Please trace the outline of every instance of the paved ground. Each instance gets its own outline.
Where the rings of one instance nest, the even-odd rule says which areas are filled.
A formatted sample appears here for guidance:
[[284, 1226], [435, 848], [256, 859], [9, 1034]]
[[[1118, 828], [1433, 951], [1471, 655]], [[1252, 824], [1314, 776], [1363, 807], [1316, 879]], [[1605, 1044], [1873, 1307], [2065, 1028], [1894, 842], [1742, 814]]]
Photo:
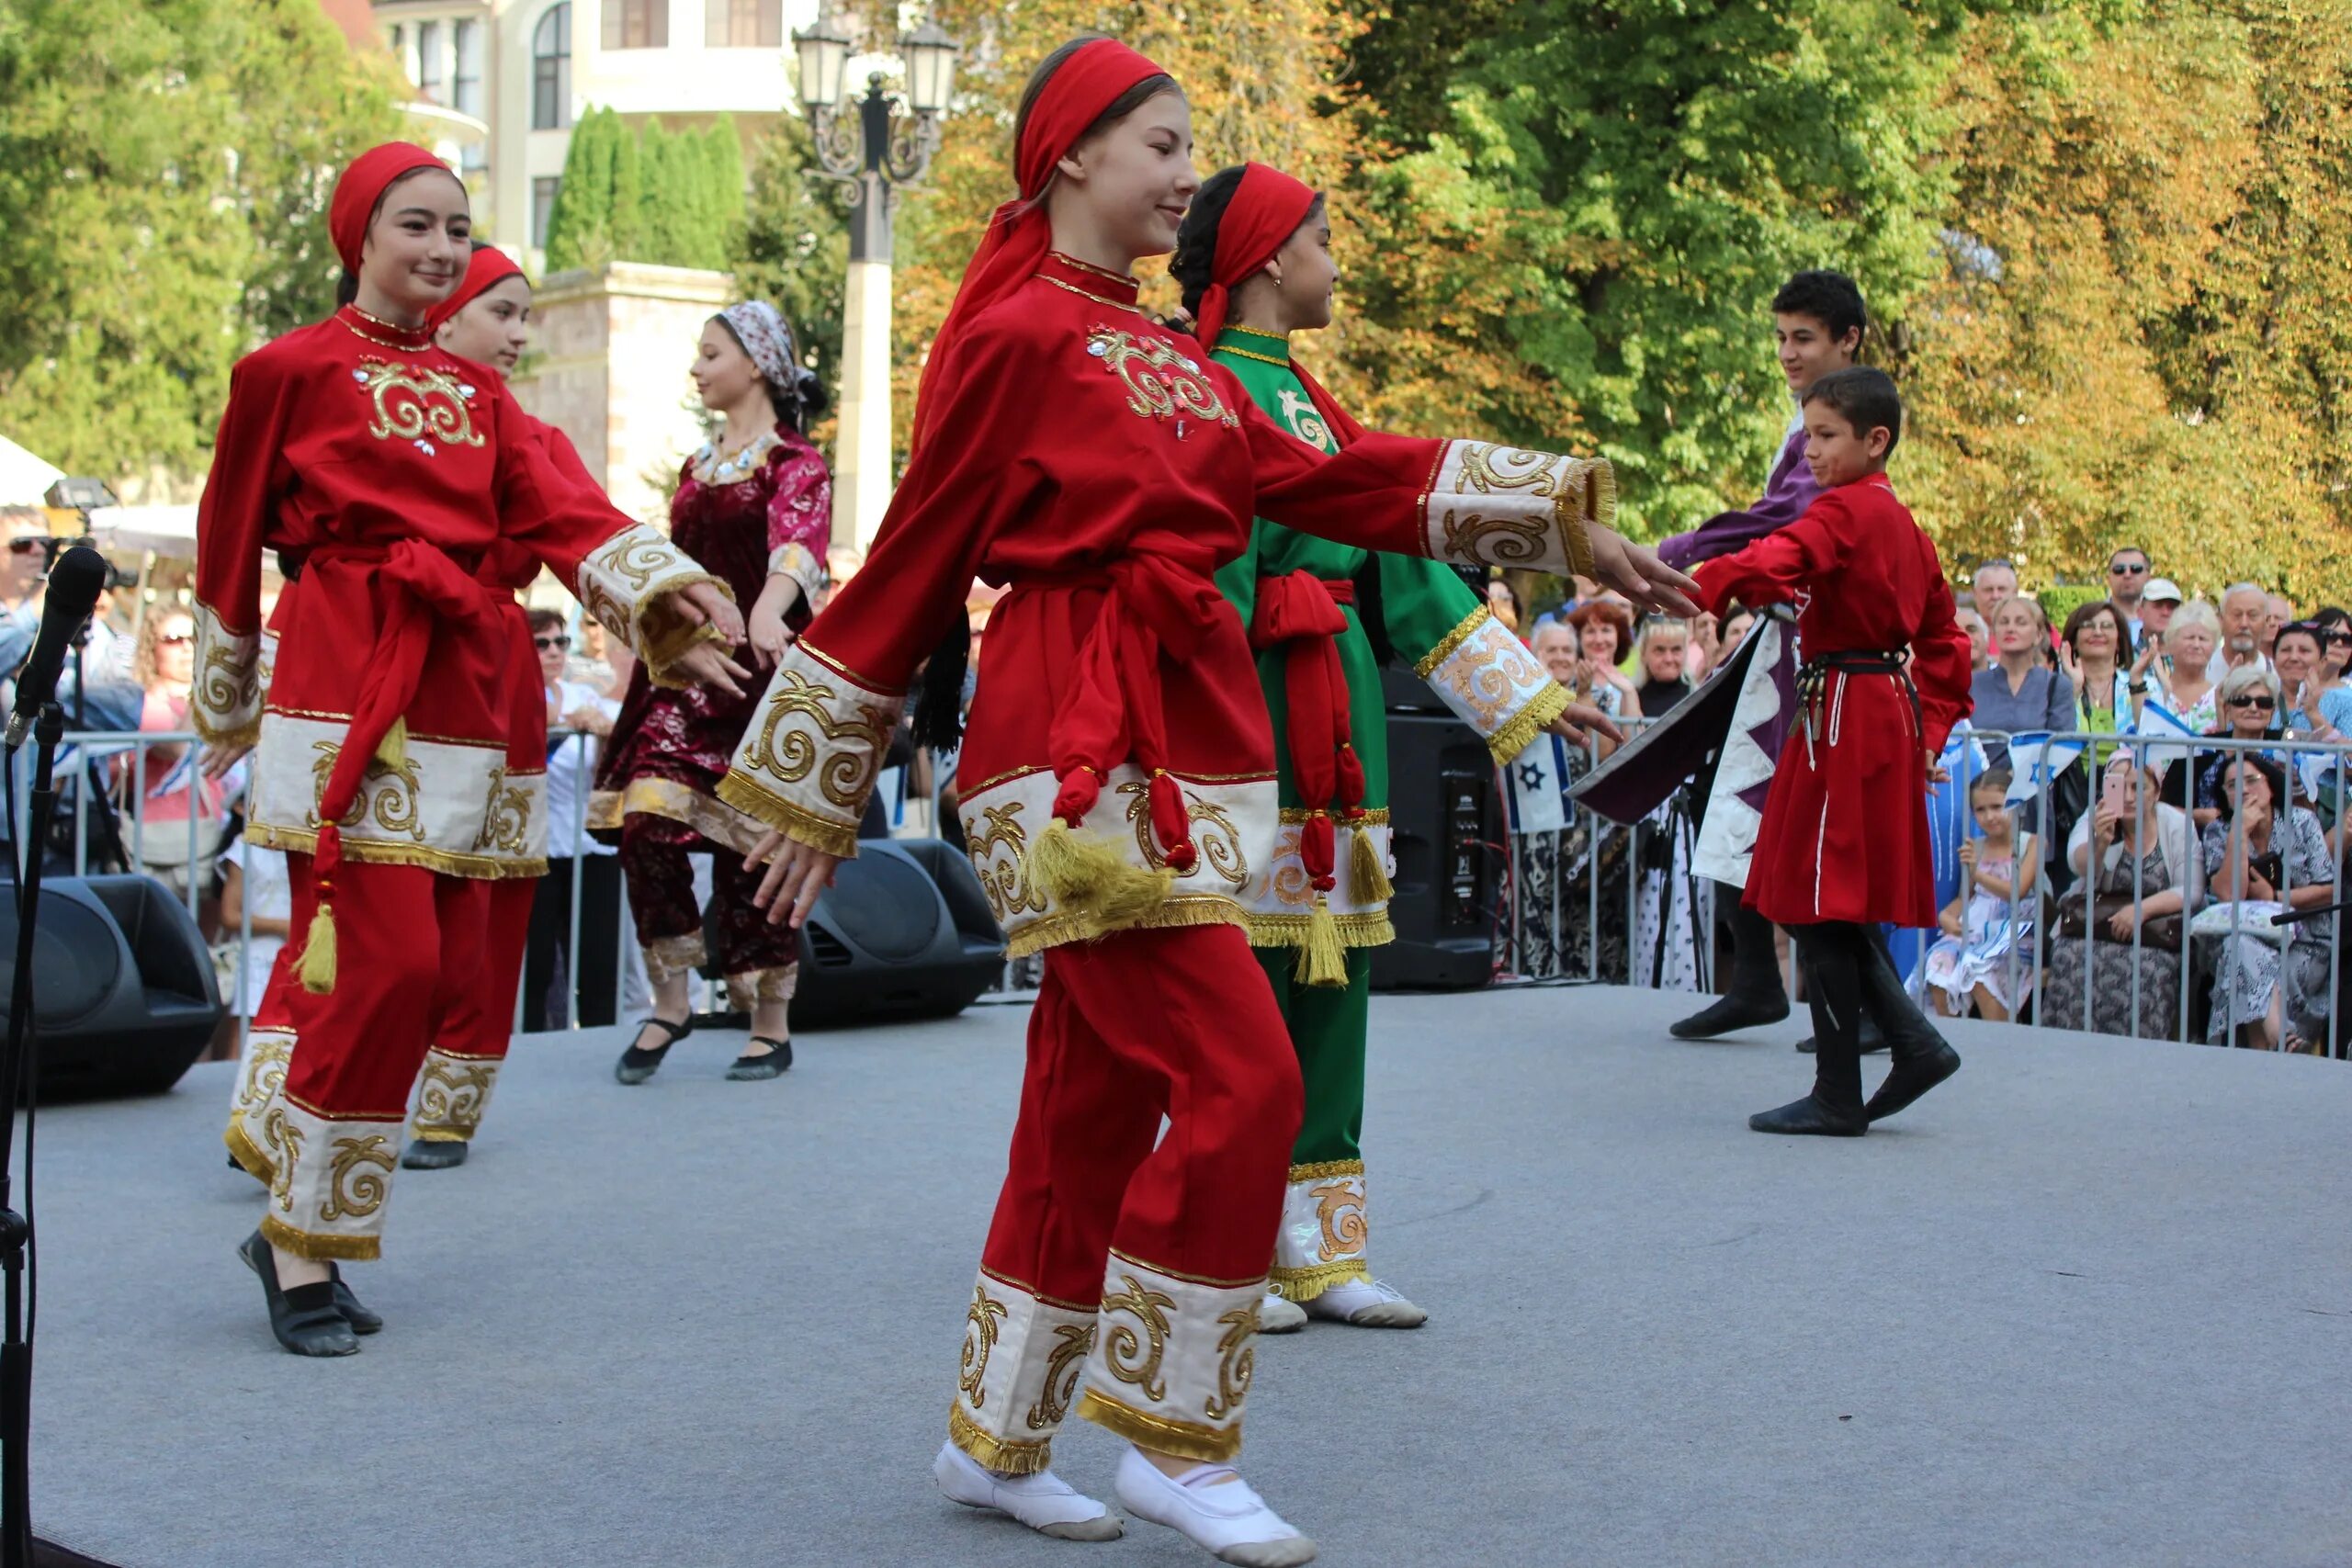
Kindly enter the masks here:
[[[2335, 1564], [2352, 1562], [2352, 1066], [2192, 1048], [1964, 1026], [1968, 1070], [1897, 1122], [1859, 1143], [1777, 1142], [1747, 1133], [1742, 1118], [1802, 1086], [1789, 1025], [1738, 1044], [1685, 1045], [1664, 1037], [1669, 998], [1588, 988], [1378, 1000], [1370, 1122], [1377, 1261], [1436, 1315], [1418, 1335], [1317, 1328], [1261, 1348], [1247, 1459], [1254, 1477], [1339, 1564]], [[1052, 1544], [950, 1507], [929, 1485], [972, 1270], [1012, 1113], [1024, 1010], [998, 1007], [931, 1026], [808, 1036], [787, 1079], [760, 1086], [720, 1080], [736, 1043], [696, 1038], [643, 1090], [611, 1084], [609, 1036], [545, 1036], [523, 1042], [473, 1162], [458, 1172], [401, 1175], [386, 1262], [357, 1276], [391, 1326], [352, 1360], [303, 1362], [276, 1349], [233, 1246], [256, 1218], [256, 1188], [222, 1166], [217, 1136], [228, 1069], [200, 1067], [170, 1097], [43, 1114], [35, 1520], [44, 1533], [136, 1568], [1046, 1564], [1196, 1568], [1207, 1560], [1150, 1525], [1108, 1547]], [[1084, 1427], [1064, 1444], [1062, 1471], [1081, 1484], [1106, 1481], [1114, 1442]]]

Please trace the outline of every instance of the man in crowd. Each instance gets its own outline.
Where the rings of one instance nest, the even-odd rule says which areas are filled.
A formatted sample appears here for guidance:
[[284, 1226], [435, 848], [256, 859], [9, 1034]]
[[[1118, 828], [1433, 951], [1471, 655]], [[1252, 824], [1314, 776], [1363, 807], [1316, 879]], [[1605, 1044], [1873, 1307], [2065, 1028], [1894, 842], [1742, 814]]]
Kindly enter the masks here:
[[2160, 637], [2168, 629], [2173, 615], [2182, 603], [2184, 596], [2178, 586], [2168, 579], [2151, 578], [2143, 590], [2140, 606], [2142, 640], [2150, 636]]
[[1973, 602], [1977, 613], [1989, 627], [1995, 611], [2002, 602], [2016, 596], [2018, 590], [2018, 577], [2013, 565], [2005, 559], [1993, 559], [1979, 565], [1973, 576], [1972, 585]]
[[2274, 593], [2266, 595], [2264, 617], [2259, 635], [2261, 649], [2267, 649], [2273, 647], [2281, 629], [2295, 619], [2294, 610], [2290, 601], [2283, 595]]
[[2266, 621], [2271, 611], [2270, 597], [2265, 590], [2252, 582], [2239, 582], [2229, 587], [2222, 596], [2222, 640], [2209, 663], [2208, 675], [2217, 685], [2233, 669], [2248, 665], [2268, 668], [2268, 659], [2263, 651]]
[[2146, 551], [2135, 546], [2126, 546], [2113, 552], [2108, 564], [2108, 596], [2122, 618], [2127, 645], [2120, 651], [2128, 660], [2137, 647], [2142, 634], [2142, 610], [2144, 588], [2149, 580], [2150, 563]]

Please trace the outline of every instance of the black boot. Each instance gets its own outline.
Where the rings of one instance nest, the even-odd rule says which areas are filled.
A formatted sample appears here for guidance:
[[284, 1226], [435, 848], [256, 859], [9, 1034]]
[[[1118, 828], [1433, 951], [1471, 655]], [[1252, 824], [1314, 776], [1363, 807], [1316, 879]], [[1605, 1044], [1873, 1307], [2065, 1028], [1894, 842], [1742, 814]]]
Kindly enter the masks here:
[[1780, 1022], [1789, 1015], [1790, 1007], [1775, 958], [1771, 923], [1752, 908], [1739, 903], [1740, 889], [1717, 883], [1718, 897], [1735, 899], [1729, 921], [1733, 934], [1733, 964], [1729, 986], [1724, 995], [1700, 1012], [1669, 1025], [1669, 1032], [1678, 1039], [1709, 1040], [1740, 1029]]
[[[1866, 1010], [1861, 1017], [1859, 1035], [1860, 1055], [1876, 1054], [1889, 1050], [1889, 1044], [1878, 1024]], [[1795, 1043], [1794, 1050], [1801, 1054], [1814, 1054], [1815, 1049], [1815, 1036], [1808, 1035]]]
[[468, 1156], [469, 1143], [462, 1139], [429, 1139], [416, 1138], [409, 1143], [401, 1159], [401, 1168], [412, 1169], [436, 1169], [452, 1168], [463, 1164]]
[[1858, 1043], [1860, 983], [1858, 954], [1844, 935], [1853, 928], [1835, 924], [1797, 929], [1806, 975], [1808, 996], [1815, 1027], [1815, 1083], [1806, 1098], [1749, 1118], [1751, 1130], [1774, 1134], [1846, 1136], [1865, 1134], [1869, 1124], [1862, 1104]]
[[1882, 945], [1874, 939], [1865, 943], [1867, 950], [1861, 970], [1864, 1011], [1878, 1018], [1893, 1058], [1890, 1072], [1864, 1108], [1872, 1122], [1900, 1111], [1959, 1070], [1962, 1058], [1917, 1007]]
[[335, 1284], [332, 1280], [287, 1289], [279, 1284], [272, 1249], [258, 1229], [239, 1247], [239, 1255], [263, 1283], [273, 1333], [282, 1347], [293, 1354], [314, 1357], [338, 1357], [355, 1353], [361, 1348], [348, 1322], [334, 1303]]

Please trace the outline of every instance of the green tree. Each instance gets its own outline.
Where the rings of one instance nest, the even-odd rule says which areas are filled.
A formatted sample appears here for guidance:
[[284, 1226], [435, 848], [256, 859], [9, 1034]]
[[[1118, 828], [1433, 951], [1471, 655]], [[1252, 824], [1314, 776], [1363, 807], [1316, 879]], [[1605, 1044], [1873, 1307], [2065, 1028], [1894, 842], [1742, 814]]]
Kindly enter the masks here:
[[107, 477], [185, 480], [199, 471], [235, 358], [268, 337], [327, 313], [337, 270], [323, 228], [334, 171], [368, 145], [398, 133], [401, 87], [378, 62], [355, 57], [312, 0], [12, 0], [0, 14], [0, 396], [13, 437], [65, 467]]
[[621, 134], [617, 117], [611, 109], [591, 107], [574, 124], [550, 217], [546, 247], [546, 265], [550, 272], [597, 265], [612, 258], [614, 233], [611, 203], [615, 158]]
[[616, 115], [608, 109], [613, 144], [611, 184], [607, 199], [613, 259], [648, 260], [651, 223], [647, 209], [643, 150], [640, 138], [620, 125]]
[[747, 209], [747, 182], [742, 139], [731, 116], [723, 114], [704, 130], [698, 141], [711, 208], [698, 232], [700, 259], [693, 264], [718, 270], [729, 267], [733, 240], [745, 224]]
[[[838, 395], [848, 238], [839, 185], [815, 173], [808, 126], [795, 116], [779, 117], [754, 146], [750, 194], [738, 203], [741, 218], [729, 232], [727, 265], [742, 297], [774, 302], [790, 322], [808, 363], [831, 393]], [[830, 446], [832, 429], [829, 420], [816, 434], [820, 445]], [[741, 189], [740, 177], [729, 188]]]

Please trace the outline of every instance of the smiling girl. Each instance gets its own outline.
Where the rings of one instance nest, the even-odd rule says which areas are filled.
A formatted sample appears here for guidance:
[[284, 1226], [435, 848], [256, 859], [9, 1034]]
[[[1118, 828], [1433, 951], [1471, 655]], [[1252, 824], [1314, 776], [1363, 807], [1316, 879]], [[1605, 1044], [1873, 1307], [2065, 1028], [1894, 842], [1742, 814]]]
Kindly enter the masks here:
[[[740, 637], [741, 619], [705, 573], [557, 466], [503, 384], [433, 343], [426, 321], [466, 272], [470, 224], [465, 187], [429, 151], [397, 142], [362, 155], [336, 184], [328, 227], [347, 274], [341, 310], [246, 356], [235, 369], [199, 513], [192, 717], [215, 777], [254, 750], [247, 839], [288, 852], [300, 986], [289, 986], [293, 1043], [248, 1081], [272, 1085], [262, 1116], [231, 1123], [232, 1152], [273, 1190], [263, 1224], [240, 1250], [262, 1281], [276, 1337], [295, 1354], [337, 1356], [356, 1350], [350, 1298], [337, 1295], [336, 1264], [376, 1258], [410, 1091], [430, 1047], [432, 1021], [461, 993], [480, 960], [490, 882], [544, 871], [530, 851], [529, 818], [541, 808], [535, 780], [509, 776], [514, 703], [510, 637], [496, 592], [476, 575], [503, 539], [548, 566], [671, 678], [731, 682], [746, 674], [708, 640]], [[277, 607], [278, 650], [265, 703], [261, 682], [261, 577], [267, 551], [298, 586]]]
[[1046, 953], [1009, 1168], [985, 1249], [937, 1477], [950, 1495], [1060, 1535], [1107, 1538], [1119, 1521], [1048, 1474], [1054, 1431], [1073, 1410], [1128, 1439], [1115, 1485], [1130, 1514], [1169, 1525], [1237, 1564], [1301, 1563], [1315, 1551], [1235, 1473], [1256, 1325], [1302, 1109], [1298, 1063], [1245, 930], [1259, 883], [1280, 874], [1272, 740], [1247, 638], [1212, 575], [1243, 551], [1255, 516], [1371, 549], [1593, 576], [1647, 604], [1688, 613], [1688, 581], [1607, 528], [1614, 493], [1605, 465], [1502, 447], [1371, 434], [1327, 456], [1265, 416], [1230, 371], [1143, 315], [1131, 264], [1170, 250], [1196, 190], [1190, 105], [1159, 66], [1112, 39], [1064, 45], [1032, 77], [1014, 127], [1016, 198], [998, 210], [927, 360], [910, 465], [867, 563], [785, 655], [720, 794], [776, 829], [757, 854], [773, 918], [798, 923], [845, 855], [912, 673], [933, 645], [917, 729], [933, 739], [952, 733], [967, 592], [975, 575], [1010, 589], [992, 613], [959, 768], [964, 833], [1014, 953]]

